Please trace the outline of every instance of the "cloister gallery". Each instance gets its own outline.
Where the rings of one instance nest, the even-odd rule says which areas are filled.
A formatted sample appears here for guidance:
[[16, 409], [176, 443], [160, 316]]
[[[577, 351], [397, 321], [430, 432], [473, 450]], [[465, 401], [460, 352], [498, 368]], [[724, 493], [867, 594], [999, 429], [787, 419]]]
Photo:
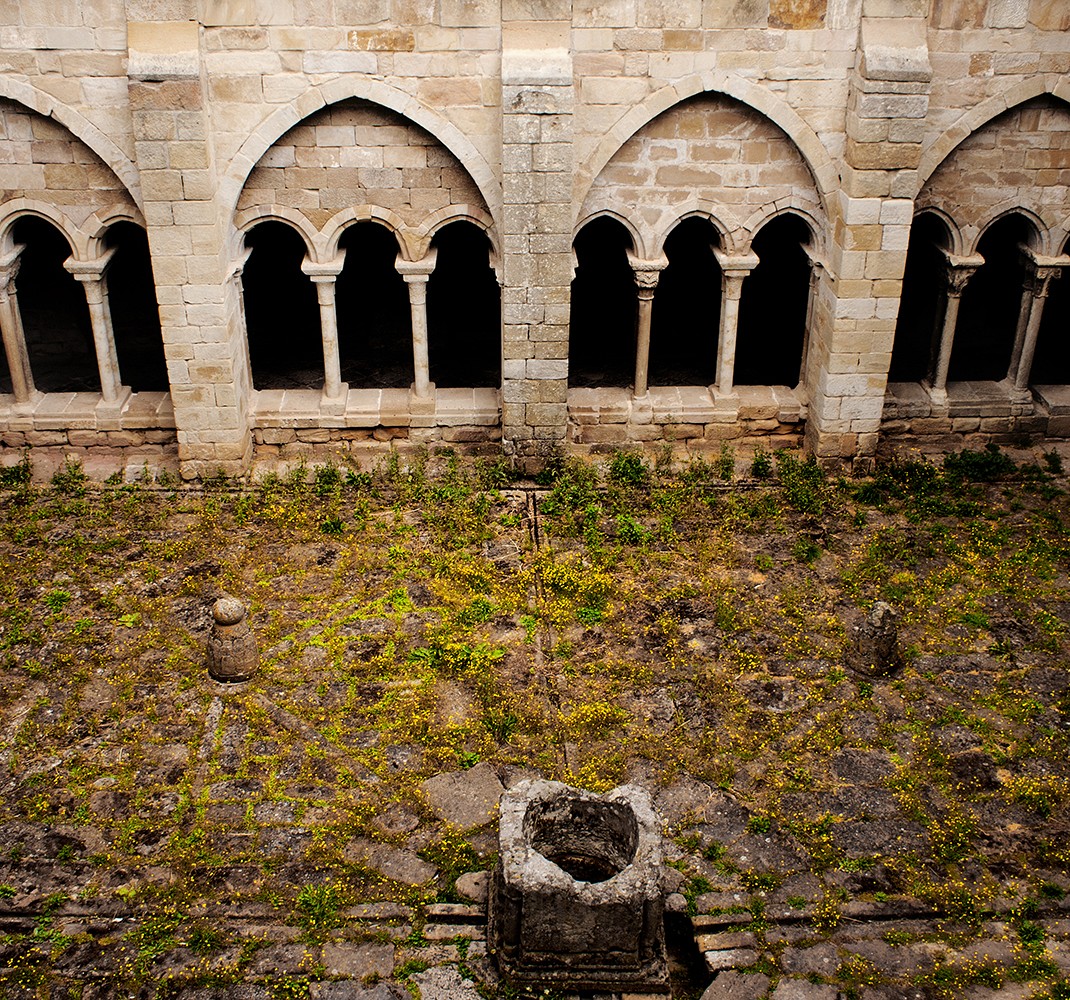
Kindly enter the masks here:
[[1070, 263], [1070, 11], [1063, 0], [135, 0], [24, 0], [1, 5], [0, 25], [0, 442], [12, 461], [27, 447], [132, 466], [172, 466], [187, 476], [246, 473], [258, 459], [367, 455], [406, 442], [504, 452], [530, 468], [555, 452], [667, 441], [674, 449], [804, 446], [823, 459], [865, 464], [884, 449], [1037, 442], [1070, 437], [1070, 281], [1058, 280]]

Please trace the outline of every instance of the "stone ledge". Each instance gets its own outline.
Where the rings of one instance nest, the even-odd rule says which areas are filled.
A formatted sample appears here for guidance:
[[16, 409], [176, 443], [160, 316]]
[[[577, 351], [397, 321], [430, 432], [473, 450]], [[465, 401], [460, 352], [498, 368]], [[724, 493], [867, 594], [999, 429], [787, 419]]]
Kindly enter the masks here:
[[11, 395], [0, 395], [0, 427], [8, 430], [43, 431], [113, 431], [175, 428], [174, 412], [170, 394], [163, 392], [128, 393], [121, 404], [107, 404], [99, 393], [81, 392], [39, 393], [34, 402], [18, 404]]
[[451, 388], [437, 389], [425, 412], [413, 409], [409, 389], [349, 389], [343, 407], [325, 404], [321, 391], [309, 389], [261, 390], [255, 393], [252, 409], [252, 426], [254, 430], [281, 428], [323, 428], [327, 429], [397, 427], [488, 427], [500, 425], [501, 411], [498, 390], [489, 388]]

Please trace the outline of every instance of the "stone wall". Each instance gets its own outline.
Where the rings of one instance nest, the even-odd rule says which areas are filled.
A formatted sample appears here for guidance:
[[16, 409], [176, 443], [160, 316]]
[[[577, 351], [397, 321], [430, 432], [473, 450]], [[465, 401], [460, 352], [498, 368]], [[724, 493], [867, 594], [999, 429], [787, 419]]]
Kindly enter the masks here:
[[[418, 265], [432, 228], [450, 214], [478, 216], [499, 256], [503, 311], [499, 433], [506, 452], [525, 464], [593, 434], [592, 412], [627, 441], [683, 434], [696, 449], [727, 434], [805, 435], [806, 446], [826, 460], [864, 461], [876, 453], [880, 436], [921, 432], [885, 416], [887, 376], [912, 217], [926, 206], [946, 209], [962, 228], [965, 253], [994, 213], [1019, 209], [1037, 216], [1043, 255], [1060, 255], [1067, 230], [1066, 100], [1070, 100], [1070, 14], [1062, 0], [343, 0], [12, 0], [0, 1], [0, 93], [6, 137], [0, 139], [0, 211], [16, 217], [35, 201], [71, 223], [79, 263], [96, 259], [93, 214], [113, 206], [147, 226], [183, 474], [246, 471], [261, 447], [264, 407], [251, 385], [240, 291], [242, 228], [273, 211], [289, 214], [317, 239], [334, 216], [369, 206], [395, 214], [409, 241], [401, 248]], [[577, 225], [601, 210], [630, 219], [648, 266], [674, 222], [689, 211], [719, 221], [735, 260], [723, 273], [737, 292], [749, 238], [770, 213], [788, 208], [807, 216], [815, 230], [808, 354], [796, 417], [745, 417], [743, 404], [719, 407], [713, 420], [654, 410], [633, 400], [623, 425], [614, 400], [587, 410], [571, 405], [567, 385], [571, 244]], [[432, 441], [454, 433], [426, 399], [407, 402], [405, 425]], [[1014, 416], [1029, 420], [1062, 405], [1036, 387], [1018, 387]], [[307, 418], [334, 435], [338, 419], [364, 421], [368, 412], [352, 402], [320, 407]], [[0, 429], [11, 430], [48, 404], [0, 396]], [[311, 255], [324, 309], [332, 264], [325, 235]], [[18, 342], [17, 311], [3, 293], [0, 314], [8, 354]], [[407, 274], [416, 309], [422, 273]], [[132, 404], [114, 392], [113, 410]]]
[[938, 208], [957, 226], [961, 234], [960, 253], [972, 252], [984, 228], [999, 212], [1023, 208], [1035, 214], [1042, 229], [1039, 251], [1058, 253], [1067, 235], [1065, 226], [1070, 214], [1070, 106], [1049, 97], [1035, 98], [996, 117], [963, 140], [937, 168], [918, 194], [916, 209]]
[[721, 95], [701, 95], [686, 100], [639, 129], [613, 156], [595, 180], [581, 210], [581, 219], [607, 209], [632, 223], [646, 246], [634, 248], [646, 257], [658, 254], [669, 230], [684, 214], [709, 212], [724, 231], [723, 248], [745, 249], [752, 234], [771, 213], [792, 206], [819, 220], [824, 216], [813, 177], [796, 147], [780, 128], [756, 111]]
[[415, 230], [434, 213], [451, 208], [462, 214], [469, 206], [486, 214], [487, 208], [473, 180], [453, 155], [425, 131], [394, 112], [359, 101], [345, 101], [317, 113], [288, 131], [266, 152], [248, 178], [237, 204], [238, 212], [261, 206], [282, 206], [297, 209], [317, 230], [339, 212], [360, 206], [377, 206], [396, 214], [403, 223]]
[[702, 387], [663, 387], [650, 389], [649, 400], [637, 406], [626, 389], [573, 389], [569, 395], [569, 440], [577, 450], [595, 454], [621, 448], [668, 445], [683, 456], [728, 446], [749, 449], [760, 445], [769, 450], [800, 448], [803, 442], [804, 410], [796, 393], [782, 386], [737, 386], [739, 400], [729, 416], [718, 410], [708, 391]]
[[[11, 100], [0, 98], [0, 188], [7, 206], [17, 199], [24, 199], [42, 208], [53, 208], [74, 226], [81, 227], [94, 212], [113, 209], [136, 213], [134, 202], [118, 177], [98, 156], [64, 126]], [[0, 214], [6, 206], [0, 203]]]

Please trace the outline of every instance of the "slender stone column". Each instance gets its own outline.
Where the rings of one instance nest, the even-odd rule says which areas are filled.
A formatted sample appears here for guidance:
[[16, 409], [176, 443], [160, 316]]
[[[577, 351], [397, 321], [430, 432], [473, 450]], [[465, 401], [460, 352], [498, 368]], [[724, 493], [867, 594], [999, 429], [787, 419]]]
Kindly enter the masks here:
[[807, 259], [807, 263], [810, 271], [807, 304], [804, 325], [803, 338], [797, 387], [805, 387], [806, 368], [815, 304], [823, 272], [826, 267], [825, 263], [809, 246], [803, 246]]
[[1016, 333], [1007, 378], [1017, 402], [1025, 402], [1031, 398], [1029, 387], [1032, 363], [1042, 319], [1045, 302], [1050, 290], [1050, 283], [1061, 276], [1063, 267], [1070, 264], [1070, 259], [1041, 257], [1023, 246], [1022, 250], [1026, 271]]
[[634, 395], [637, 399], [648, 395], [648, 376], [652, 304], [661, 273], [668, 265], [668, 259], [665, 255], [649, 260], [641, 259], [629, 252], [628, 260], [632, 269], [638, 292], [638, 304], [636, 328], [636, 355]]
[[34, 384], [16, 294], [16, 278], [21, 261], [20, 256], [23, 247], [20, 245], [0, 262], [0, 330], [11, 376], [14, 395], [17, 403], [31, 402], [37, 394]]
[[[252, 248], [244, 247], [238, 257], [232, 261], [225, 278], [225, 285], [232, 294], [237, 304], [239, 322], [242, 330], [247, 331], [243, 277], [244, 269], [252, 253]], [[247, 334], [241, 338], [239, 345], [239, 361], [235, 369], [235, 393], [244, 395], [252, 391], [253, 384], [249, 353], [248, 337]]]
[[106, 271], [115, 253], [113, 248], [94, 261], [79, 261], [69, 258], [63, 266], [82, 284], [87, 300], [103, 398], [106, 403], [118, 403], [123, 394], [105, 278]]
[[426, 291], [428, 279], [437, 262], [437, 249], [431, 249], [421, 261], [406, 261], [399, 254], [395, 265], [408, 287], [412, 325], [414, 372], [413, 394], [418, 398], [425, 399], [432, 397], [434, 389], [429, 377], [428, 336], [426, 306]]
[[931, 401], [938, 406], [944, 406], [947, 400], [946, 389], [947, 378], [961, 298], [969, 281], [984, 262], [983, 257], [977, 256], [963, 257], [945, 253], [944, 287], [934, 323], [932, 351], [930, 369], [927, 385]]
[[717, 346], [716, 385], [719, 393], [726, 396], [731, 395], [734, 388], [734, 363], [738, 325], [739, 304], [744, 280], [760, 262], [755, 254], [730, 255], [715, 247], [713, 250], [722, 272], [719, 337]]
[[344, 264], [344, 257], [327, 263], [317, 263], [306, 259], [302, 264], [302, 271], [311, 278], [316, 287], [319, 306], [325, 375], [323, 392], [324, 402], [344, 400], [349, 386], [341, 381], [336, 304], [336, 282]]

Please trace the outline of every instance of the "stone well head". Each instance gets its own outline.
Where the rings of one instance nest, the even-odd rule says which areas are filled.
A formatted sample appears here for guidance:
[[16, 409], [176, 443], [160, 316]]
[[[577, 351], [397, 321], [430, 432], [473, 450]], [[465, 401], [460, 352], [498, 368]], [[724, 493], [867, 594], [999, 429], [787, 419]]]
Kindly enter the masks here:
[[489, 915], [488, 938], [501, 974], [515, 983], [588, 991], [663, 991], [668, 981], [664, 939], [664, 904], [661, 877], [662, 852], [659, 826], [646, 791], [635, 786], [622, 786], [602, 796], [550, 781], [528, 780], [507, 791], [500, 801], [500, 862], [493, 879]]

